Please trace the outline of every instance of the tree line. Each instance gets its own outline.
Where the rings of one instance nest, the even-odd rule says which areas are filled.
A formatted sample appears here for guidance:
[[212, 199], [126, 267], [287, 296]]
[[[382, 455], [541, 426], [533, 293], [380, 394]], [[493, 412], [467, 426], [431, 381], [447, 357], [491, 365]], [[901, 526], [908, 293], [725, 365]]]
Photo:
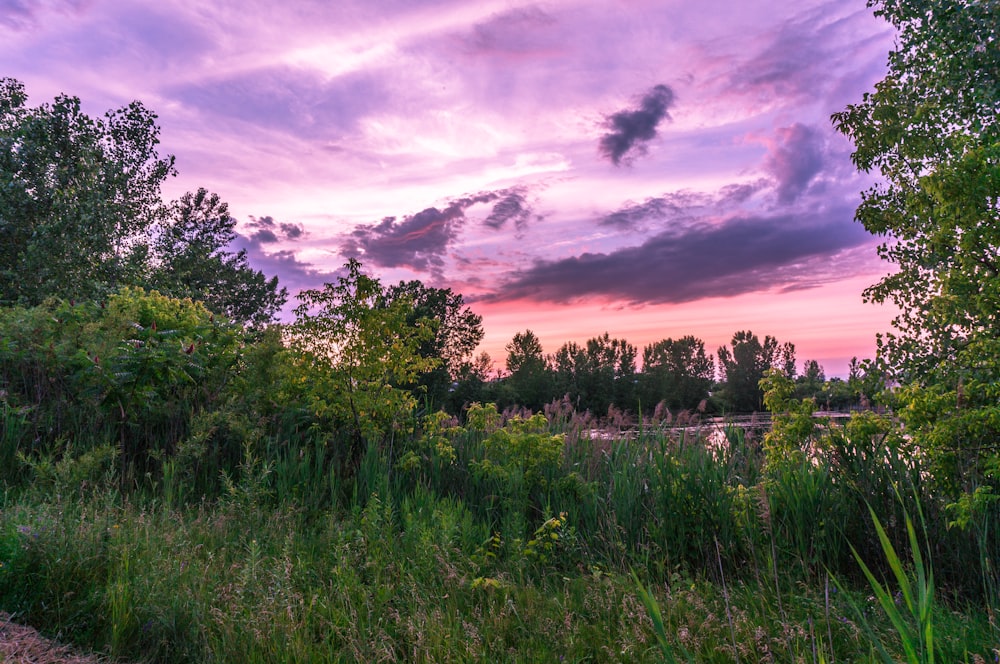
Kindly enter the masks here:
[[[844, 409], [870, 402], [881, 391], [881, 379], [873, 364], [852, 359], [848, 379], [826, 379], [822, 366], [815, 360], [805, 361], [799, 374], [792, 342], [780, 343], [770, 334], [761, 339], [751, 331], [737, 331], [728, 345], [719, 348], [715, 356], [707, 352], [704, 341], [692, 335], [663, 339], [642, 348], [640, 369], [638, 349], [625, 339], [613, 338], [607, 333], [588, 339], [585, 343], [567, 342], [552, 354], [544, 354], [540, 340], [530, 329], [516, 334], [506, 346], [506, 370], [491, 381], [481, 377], [470, 385], [456, 384], [456, 389], [478, 389], [471, 398], [538, 411], [553, 401], [566, 400], [576, 410], [602, 417], [618, 411], [635, 416], [683, 412], [717, 413], [744, 413], [764, 410], [761, 381], [770, 370], [778, 370], [794, 382], [797, 397], [814, 399], [819, 407]], [[487, 366], [487, 358], [480, 358], [479, 367]]]

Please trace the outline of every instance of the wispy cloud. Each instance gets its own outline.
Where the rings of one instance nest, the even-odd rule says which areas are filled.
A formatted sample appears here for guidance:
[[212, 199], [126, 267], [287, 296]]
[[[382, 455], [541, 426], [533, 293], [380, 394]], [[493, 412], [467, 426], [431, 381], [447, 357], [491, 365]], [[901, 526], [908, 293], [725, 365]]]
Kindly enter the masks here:
[[85, 4], [85, 0], [0, 0], [0, 25], [15, 30], [24, 30], [36, 27], [46, 13], [77, 13]]
[[719, 214], [730, 212], [745, 202], [756, 193], [765, 188], [764, 180], [751, 183], [727, 185], [714, 194], [696, 191], [687, 191], [669, 192], [659, 196], [649, 198], [641, 203], [626, 203], [623, 207], [599, 218], [598, 225], [614, 227], [620, 230], [642, 230], [648, 228], [650, 222], [683, 222], [713, 214]]

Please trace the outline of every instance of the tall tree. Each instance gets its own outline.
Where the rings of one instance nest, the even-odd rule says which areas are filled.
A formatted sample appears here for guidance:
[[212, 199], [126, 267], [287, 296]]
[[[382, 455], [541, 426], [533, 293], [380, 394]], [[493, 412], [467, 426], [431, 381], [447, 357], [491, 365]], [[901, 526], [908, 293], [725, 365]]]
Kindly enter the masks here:
[[463, 373], [473, 352], [483, 337], [482, 317], [474, 313], [464, 303], [462, 295], [447, 289], [429, 287], [417, 280], [399, 283], [386, 289], [385, 300], [387, 305], [399, 300], [407, 300], [411, 306], [408, 322], [414, 325], [423, 320], [434, 320], [437, 324], [434, 336], [428, 339], [421, 345], [420, 352], [422, 357], [439, 361], [434, 369], [423, 374], [417, 380], [418, 385], [437, 407], [443, 406], [453, 382], [458, 380]]
[[815, 360], [810, 360], [803, 363], [803, 372], [798, 378], [795, 383], [795, 396], [800, 399], [813, 398], [819, 403], [826, 383], [825, 371], [822, 366]]
[[554, 373], [556, 395], [568, 395], [579, 410], [588, 410], [598, 416], [605, 416], [612, 404], [622, 409], [633, 409], [635, 390], [634, 382], [636, 370], [635, 364], [637, 352], [634, 346], [622, 339], [612, 338], [607, 332], [600, 336], [589, 339], [583, 347], [574, 342], [565, 343], [552, 357], [550, 363]]
[[144, 260], [143, 239], [150, 226], [164, 215], [159, 186], [174, 172], [173, 157], [158, 156], [159, 131], [154, 114], [137, 101], [96, 119], [83, 114], [79, 98], [61, 95], [51, 104], [28, 108], [23, 84], [11, 78], [0, 79], [0, 302], [35, 304], [50, 295], [72, 298], [97, 296], [133, 280]]
[[740, 412], [759, 411], [763, 405], [763, 392], [759, 385], [766, 371], [773, 368], [781, 370], [788, 378], [794, 378], [795, 368], [795, 352], [794, 345], [790, 343], [781, 344], [773, 337], [766, 335], [762, 343], [752, 331], [741, 331], [734, 334], [731, 344], [731, 349], [725, 346], [719, 348], [717, 353], [724, 381], [724, 395], [731, 409]]
[[978, 363], [978, 351], [964, 352], [969, 347], [985, 346], [996, 356], [1000, 335], [1000, 119], [1000, 12], [995, 2], [964, 0], [869, 0], [869, 5], [898, 31], [895, 50], [889, 54], [887, 76], [861, 101], [832, 116], [835, 126], [855, 143], [853, 161], [860, 170], [880, 173], [882, 181], [864, 193], [855, 217], [872, 233], [887, 237], [878, 253], [899, 268], [866, 291], [866, 297], [877, 302], [893, 302], [901, 312], [893, 322], [897, 332], [886, 336], [880, 352], [898, 378], [950, 375], [952, 380]]
[[865, 292], [870, 300], [895, 303], [901, 313], [893, 320], [895, 331], [879, 340], [879, 361], [904, 388], [897, 391], [909, 438], [923, 448], [934, 464], [933, 475], [944, 486], [972, 497], [965, 506], [999, 488], [995, 469], [1000, 466], [995, 442], [1000, 438], [1000, 248], [1000, 12], [995, 1], [957, 0], [869, 0], [869, 5], [898, 31], [895, 49], [889, 54], [887, 75], [862, 101], [833, 116], [834, 125], [854, 142], [853, 162], [864, 172], [878, 172], [882, 182], [863, 193], [856, 217], [870, 232], [886, 237], [878, 252], [897, 269]]
[[236, 220], [229, 215], [228, 204], [201, 187], [197, 192], [185, 194], [171, 206], [169, 217], [154, 227], [151, 262], [147, 283], [149, 287], [175, 297], [203, 301], [210, 310], [249, 327], [259, 328], [271, 322], [287, 298], [287, 290], [279, 288], [277, 277], [268, 278], [261, 272], [250, 268], [245, 250], [234, 252], [227, 250], [236, 237]]
[[707, 398], [714, 378], [714, 361], [711, 354], [706, 354], [704, 341], [689, 335], [677, 339], [667, 338], [645, 347], [643, 354], [643, 368], [640, 380], [642, 406], [650, 410], [662, 401], [672, 410], [694, 410]]
[[551, 373], [538, 337], [530, 329], [516, 334], [506, 346], [507, 356], [506, 364], [509, 375], [506, 380], [507, 385], [511, 388], [513, 400], [518, 404], [533, 410], [540, 410], [552, 397], [551, 388], [552, 384]]
[[406, 298], [398, 298], [387, 305], [383, 288], [378, 280], [363, 273], [361, 263], [352, 258], [345, 266], [345, 275], [319, 289], [306, 290], [297, 295], [301, 303], [295, 310], [296, 320], [289, 329], [291, 343], [314, 369], [313, 381], [327, 380], [328, 384], [311, 393], [311, 406], [317, 413], [330, 417], [351, 435], [346, 457], [348, 470], [357, 469], [368, 442], [380, 443], [396, 429], [407, 423], [416, 401], [411, 392], [396, 386], [412, 384], [420, 374], [433, 368], [437, 361], [421, 357], [419, 350], [422, 344], [434, 336], [435, 324], [425, 319], [412, 324], [407, 319], [414, 306]]

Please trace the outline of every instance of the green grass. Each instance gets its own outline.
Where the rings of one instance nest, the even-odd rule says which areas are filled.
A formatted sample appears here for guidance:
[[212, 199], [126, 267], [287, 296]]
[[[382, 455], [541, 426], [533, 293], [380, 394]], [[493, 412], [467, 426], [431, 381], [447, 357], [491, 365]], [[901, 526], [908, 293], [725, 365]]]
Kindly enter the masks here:
[[[121, 493], [114, 473], [84, 455], [64, 455], [44, 484], [10, 484], [0, 512], [0, 607], [51, 635], [121, 658], [161, 662], [526, 662], [706, 662], [911, 660], [907, 637], [927, 633], [923, 617], [933, 615], [933, 649], [939, 661], [993, 661], [1000, 634], [984, 608], [993, 600], [958, 582], [969, 575], [948, 575], [955, 553], [979, 555], [979, 545], [938, 521], [943, 510], [926, 509], [921, 528], [936, 545], [933, 570], [928, 556], [905, 562], [892, 553], [913, 542], [912, 525], [900, 518], [910, 504], [874, 520], [858, 490], [833, 452], [768, 465], [753, 438], [731, 432], [729, 445], [715, 450], [696, 435], [680, 436], [646, 426], [638, 438], [589, 438], [569, 415], [558, 421], [443, 429], [431, 437], [399, 440], [393, 451], [373, 445], [349, 482], [322, 463], [324, 448], [316, 442], [297, 450], [268, 437], [245, 443], [240, 463], [222, 477], [219, 495], [202, 497], [186, 489], [182, 475], [139, 492]], [[900, 477], [886, 460], [870, 455], [871, 477]], [[931, 507], [936, 499], [917, 487], [911, 500]], [[20, 440], [16, 421], [5, 435]]]

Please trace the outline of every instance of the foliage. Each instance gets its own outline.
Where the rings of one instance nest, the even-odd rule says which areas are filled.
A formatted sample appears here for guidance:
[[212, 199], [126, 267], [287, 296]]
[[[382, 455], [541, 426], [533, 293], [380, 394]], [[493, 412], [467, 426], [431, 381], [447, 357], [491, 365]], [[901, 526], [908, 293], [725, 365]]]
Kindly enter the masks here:
[[380, 281], [363, 273], [359, 262], [353, 259], [345, 265], [345, 275], [319, 289], [303, 291], [298, 296], [301, 303], [295, 312], [297, 319], [289, 328], [290, 341], [302, 354], [302, 361], [321, 381], [321, 389], [311, 389], [307, 394], [310, 409], [318, 415], [328, 414], [340, 425], [350, 430], [349, 466], [355, 468], [359, 465], [368, 441], [382, 442], [397, 430], [405, 430], [415, 401], [411, 392], [398, 386], [411, 385], [421, 373], [431, 370], [440, 362], [435, 358], [424, 358], [420, 354], [421, 345], [434, 337], [435, 322], [424, 319], [409, 323], [412, 303], [403, 297], [387, 302]]
[[704, 341], [688, 334], [676, 340], [668, 338], [649, 345], [643, 351], [642, 374], [640, 378], [640, 400], [644, 408], [650, 409], [662, 401], [666, 407], [675, 411], [686, 410], [694, 411], [707, 399], [715, 374], [713, 356], [705, 353]]
[[[777, 586], [768, 576], [767, 560], [736, 562], [724, 544], [712, 558], [692, 558], [689, 568], [659, 568], [642, 555], [642, 536], [620, 538], [621, 549], [597, 545], [607, 531], [588, 526], [578, 501], [529, 525], [519, 548], [495, 536], [490, 522], [477, 515], [475, 497], [448, 496], [421, 484], [407, 488], [391, 486], [314, 515], [302, 511], [290, 495], [265, 497], [259, 483], [270, 477], [266, 465], [248, 473], [231, 494], [170, 509], [157, 500], [124, 499], [120, 494], [59, 496], [41, 491], [6, 496], [0, 512], [0, 606], [49, 632], [120, 657], [158, 662], [374, 661], [380, 658], [410, 661], [559, 661], [657, 662], [669, 651], [684, 661], [862, 661], [872, 660], [874, 639], [898, 662], [905, 654], [894, 625], [862, 578], [855, 578], [856, 562], [831, 568], [842, 584], [838, 587], [798, 574], [796, 565], [786, 565]], [[948, 590], [934, 593], [934, 643], [943, 662], [992, 658], [996, 640], [986, 614], [975, 605], [948, 602]], [[459, 457], [472, 438], [498, 426], [496, 410], [483, 405], [474, 416], [484, 429], [461, 433], [444, 427]], [[639, 466], [607, 466], [600, 477], [600, 494], [642, 472]], [[643, 520], [662, 518], [644, 502]], [[611, 504], [605, 503], [601, 515], [614, 522]], [[724, 586], [717, 575], [719, 559], [726, 570]], [[622, 453], [637, 442], [622, 440]], [[637, 591], [636, 569], [646, 594]], [[614, 451], [611, 459], [634, 459]], [[481, 557], [481, 548], [500, 554]], [[682, 465], [687, 459], [667, 450]]]
[[417, 388], [436, 406], [444, 406], [452, 384], [462, 377], [463, 371], [470, 367], [469, 359], [483, 337], [482, 318], [465, 306], [462, 296], [447, 289], [427, 287], [418, 281], [401, 282], [386, 289], [385, 300], [387, 305], [397, 300], [406, 300], [411, 308], [407, 318], [408, 325], [418, 325], [422, 321], [436, 321], [435, 335], [422, 343], [419, 352], [422, 358], [436, 360], [437, 366], [418, 377]]
[[552, 393], [552, 375], [538, 338], [530, 329], [516, 334], [505, 348], [507, 352], [506, 365], [509, 374], [506, 381], [511, 393], [511, 402], [525, 407], [533, 411], [538, 411], [550, 400]]
[[865, 192], [856, 217], [870, 232], [888, 237], [878, 252], [899, 268], [865, 292], [876, 302], [892, 301], [902, 311], [894, 322], [899, 334], [888, 335], [881, 351], [899, 377], [918, 379], [933, 373], [950, 382], [982, 357], [968, 346], [996, 337], [1000, 296], [996, 251], [1000, 241], [1000, 123], [997, 119], [1000, 106], [1000, 17], [991, 3], [932, 0], [869, 1], [869, 5], [899, 32], [895, 49], [889, 56], [889, 73], [863, 100], [832, 116], [836, 127], [855, 143], [854, 162], [862, 171], [877, 171], [884, 181]]
[[878, 253], [897, 268], [865, 292], [870, 300], [895, 303], [901, 313], [893, 320], [896, 330], [880, 340], [879, 361], [904, 388], [895, 394], [897, 408], [916, 446], [931, 458], [933, 479], [959, 504], [979, 491], [981, 496], [996, 489], [996, 477], [988, 470], [997, 464], [1000, 421], [997, 417], [995, 387], [1000, 379], [1000, 264], [996, 261], [1000, 242], [1000, 50], [1000, 17], [992, 3], [931, 0], [870, 0], [869, 5], [898, 31], [896, 46], [889, 56], [887, 76], [861, 101], [832, 116], [835, 126], [856, 144], [852, 159], [860, 170], [879, 173], [882, 181], [864, 193], [855, 217], [871, 232], [886, 238]]
[[237, 368], [239, 329], [213, 315], [200, 304], [127, 288], [110, 297], [105, 305], [50, 301], [33, 308], [13, 307], [0, 312], [0, 377], [3, 387], [3, 400], [26, 413], [36, 444], [21, 451], [23, 459], [39, 472], [46, 463], [67, 463], [78, 454], [80, 464], [110, 436], [125, 480], [155, 469], [189, 433], [193, 419], [201, 410], [214, 407], [224, 399], [226, 387]]
[[[935, 589], [931, 559], [925, 562], [910, 515], [905, 513], [905, 526], [912, 557], [913, 577], [905, 569], [881, 522], [875, 512], [869, 507], [871, 519], [875, 526], [882, 549], [899, 589], [895, 599], [888, 586], [884, 586], [857, 553], [853, 552], [878, 601], [879, 605], [889, 618], [902, 643], [907, 664], [933, 664], [936, 654], [934, 625]], [[897, 661], [889, 652], [881, 640], [875, 637], [873, 641], [884, 663], [891, 664]], [[855, 606], [855, 610], [869, 633], [874, 636], [864, 613]]]
[[790, 343], [781, 344], [773, 337], [767, 335], [762, 343], [750, 330], [735, 333], [730, 344], [731, 348], [723, 346], [718, 349], [717, 353], [724, 382], [724, 397], [731, 410], [738, 412], [747, 412], [760, 410], [763, 405], [763, 395], [759, 383], [768, 369], [775, 368], [782, 370], [790, 379], [795, 377], [795, 355], [794, 345]]
[[589, 339], [584, 346], [571, 342], [564, 344], [550, 359], [549, 363], [554, 375], [554, 395], [566, 395], [578, 410], [587, 410], [599, 416], [607, 414], [611, 405], [634, 410], [634, 387], [636, 348], [623, 339], [611, 338], [607, 332], [600, 336]]
[[0, 286], [0, 303], [38, 305], [48, 296], [79, 299], [97, 297], [122, 284], [135, 283], [135, 275], [145, 258], [141, 238], [164, 213], [159, 187], [173, 172], [173, 158], [158, 156], [159, 131], [154, 114], [137, 101], [95, 119], [82, 113], [80, 99], [60, 94], [52, 103], [28, 109], [23, 84], [13, 79], [0, 79]]
[[268, 280], [262, 273], [249, 267], [245, 249], [234, 253], [225, 250], [236, 238], [235, 228], [236, 220], [229, 215], [227, 204], [202, 188], [195, 193], [188, 192], [172, 204], [168, 216], [156, 227], [152, 246], [151, 267], [146, 278], [151, 287], [166, 295], [202, 301], [209, 309], [243, 325], [259, 328], [271, 322], [287, 298], [287, 290], [278, 287], [277, 276]]
[[276, 282], [249, 267], [245, 250], [234, 253], [225, 249], [236, 237], [226, 204], [202, 188], [167, 206], [160, 197], [160, 185], [174, 173], [173, 157], [161, 158], [157, 151], [159, 132], [156, 115], [137, 102], [94, 119], [82, 112], [80, 98], [60, 95], [51, 103], [29, 109], [23, 85], [14, 79], [0, 79], [0, 304], [39, 305], [48, 297], [81, 300], [102, 298], [125, 286], [139, 286], [176, 297], [204, 301], [211, 310], [241, 324], [259, 327], [272, 321], [288, 295]]

